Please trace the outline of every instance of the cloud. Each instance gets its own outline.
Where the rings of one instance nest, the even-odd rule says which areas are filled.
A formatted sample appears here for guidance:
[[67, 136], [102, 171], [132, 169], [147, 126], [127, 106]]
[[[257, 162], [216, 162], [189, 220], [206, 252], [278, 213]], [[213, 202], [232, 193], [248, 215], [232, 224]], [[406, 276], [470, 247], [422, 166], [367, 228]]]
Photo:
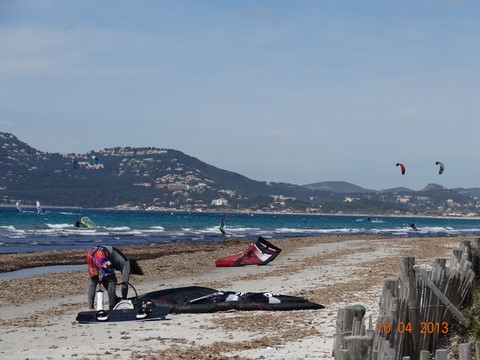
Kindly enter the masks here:
[[15, 126], [16, 124], [16, 123], [10, 120], [8, 120], [0, 119], [0, 126]]
[[271, 10], [268, 8], [264, 6], [262, 6], [252, 10], [249, 14], [249, 17], [257, 18], [262, 17], [269, 17], [271, 14]]
[[262, 6], [253, 9], [249, 11], [241, 11], [239, 10], [236, 12], [237, 16], [248, 19], [263, 18], [269, 18], [273, 15], [271, 9], [264, 6]]

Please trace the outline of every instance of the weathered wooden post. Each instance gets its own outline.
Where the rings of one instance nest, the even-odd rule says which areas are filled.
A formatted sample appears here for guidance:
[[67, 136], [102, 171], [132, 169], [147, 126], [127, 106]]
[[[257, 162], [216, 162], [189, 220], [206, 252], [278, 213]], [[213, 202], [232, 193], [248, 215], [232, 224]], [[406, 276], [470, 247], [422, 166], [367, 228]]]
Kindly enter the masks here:
[[468, 343], [462, 343], [464, 344], [459, 344], [459, 360], [469, 360], [470, 358], [470, 344]]
[[360, 304], [352, 304], [343, 308], [339, 308], [337, 312], [336, 331], [336, 336], [333, 353], [334, 353], [334, 358], [340, 360], [362, 360], [371, 358], [373, 341], [373, 331], [366, 335], [363, 320], [366, 310], [364, 306]]
[[448, 356], [448, 350], [444, 349], [437, 349], [435, 353], [435, 360], [447, 360]]
[[336, 355], [335, 359], [344, 360], [351, 360], [350, 357], [350, 353], [348, 349], [339, 349], [338, 352], [336, 350], [336, 354], [339, 356], [337, 357]]
[[[411, 324], [412, 328], [412, 334], [420, 334], [419, 321], [418, 316], [417, 297], [416, 282], [414, 269], [415, 263], [415, 257], [404, 257], [402, 260], [402, 267], [401, 265], [402, 276], [405, 280], [404, 298], [407, 302], [407, 313], [408, 315], [405, 322]], [[402, 340], [401, 349], [403, 353], [408, 353], [415, 358], [419, 347], [419, 336], [409, 336], [410, 334], [405, 333], [401, 336]]]
[[[469, 325], [468, 319], [457, 309], [443, 293], [428, 277], [425, 270], [420, 268], [419, 266], [415, 266], [415, 269], [421, 278], [447, 308], [460, 323], [466, 327], [470, 326]], [[429, 319], [424, 319], [427, 320]]]
[[471, 259], [472, 265], [472, 270], [474, 271], [475, 275], [479, 275], [480, 273], [480, 238], [478, 238], [473, 241], [471, 251], [472, 249], [472, 261]]
[[479, 360], [480, 360], [480, 341], [476, 341], [475, 344], [476, 359]]
[[430, 360], [430, 352], [426, 350], [422, 350], [420, 351], [420, 355], [419, 359], [422, 360]]

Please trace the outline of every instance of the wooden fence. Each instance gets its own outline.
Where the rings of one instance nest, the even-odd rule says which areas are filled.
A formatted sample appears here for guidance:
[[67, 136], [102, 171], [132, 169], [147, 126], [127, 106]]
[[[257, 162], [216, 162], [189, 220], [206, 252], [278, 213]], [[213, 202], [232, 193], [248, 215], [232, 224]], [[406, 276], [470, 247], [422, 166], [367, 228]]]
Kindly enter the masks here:
[[[379, 315], [374, 323], [371, 315], [368, 320], [364, 318], [365, 310], [363, 305], [357, 304], [338, 309], [337, 315], [335, 342], [333, 352], [335, 360], [446, 360], [449, 351], [445, 349], [437, 349], [440, 338], [452, 332], [453, 327], [460, 326], [469, 327], [469, 322], [459, 309], [466, 299], [472, 288], [475, 276], [480, 272], [480, 238], [472, 243], [466, 241], [459, 243], [459, 249], [453, 250], [448, 267], [446, 258], [437, 258], [428, 271], [415, 264], [415, 257], [406, 257], [401, 260], [399, 278], [385, 278], [379, 303]], [[469, 360], [471, 355], [471, 344], [460, 344], [458, 352], [461, 360]], [[475, 344], [476, 358], [480, 360], [480, 342]]]

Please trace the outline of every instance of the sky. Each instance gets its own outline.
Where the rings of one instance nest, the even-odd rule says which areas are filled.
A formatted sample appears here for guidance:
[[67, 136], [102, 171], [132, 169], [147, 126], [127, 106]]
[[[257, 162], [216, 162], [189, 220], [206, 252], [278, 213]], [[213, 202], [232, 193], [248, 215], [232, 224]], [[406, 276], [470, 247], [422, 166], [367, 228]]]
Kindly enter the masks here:
[[[53, 0], [0, 0], [0, 131], [8, 132], [40, 151], [69, 154], [122, 146], [168, 148], [178, 150], [214, 166], [261, 181], [283, 182], [302, 185], [323, 181], [345, 181], [370, 189], [378, 190], [403, 186], [417, 191], [434, 182], [449, 188], [480, 186], [480, 2], [476, 0], [231, 0], [130, 0], [75, 1]], [[439, 176], [436, 161], [445, 163], [445, 172]], [[401, 176], [399, 161], [406, 166], [406, 174]]]

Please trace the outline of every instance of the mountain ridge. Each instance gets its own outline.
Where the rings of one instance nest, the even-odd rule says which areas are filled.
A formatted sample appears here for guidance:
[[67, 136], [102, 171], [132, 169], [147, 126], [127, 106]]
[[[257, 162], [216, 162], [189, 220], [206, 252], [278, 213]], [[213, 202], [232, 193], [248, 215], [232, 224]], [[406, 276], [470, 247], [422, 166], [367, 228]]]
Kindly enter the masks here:
[[[0, 132], [2, 147], [0, 154], [0, 204], [13, 204], [17, 201], [27, 205], [39, 200], [45, 206], [86, 207], [95, 208], [102, 207], [150, 209], [172, 209], [189, 210], [311, 212], [334, 213], [373, 213], [398, 214], [419, 213], [441, 215], [460, 212], [466, 214], [477, 213], [479, 188], [451, 190], [437, 184], [429, 184], [419, 192], [404, 188], [382, 190], [371, 190], [343, 181], [326, 181], [304, 185], [254, 180], [240, 174], [218, 168], [177, 150], [153, 147], [116, 147], [79, 154], [66, 154], [42, 152], [21, 141], [12, 134]], [[92, 159], [99, 159], [98, 164]]]

